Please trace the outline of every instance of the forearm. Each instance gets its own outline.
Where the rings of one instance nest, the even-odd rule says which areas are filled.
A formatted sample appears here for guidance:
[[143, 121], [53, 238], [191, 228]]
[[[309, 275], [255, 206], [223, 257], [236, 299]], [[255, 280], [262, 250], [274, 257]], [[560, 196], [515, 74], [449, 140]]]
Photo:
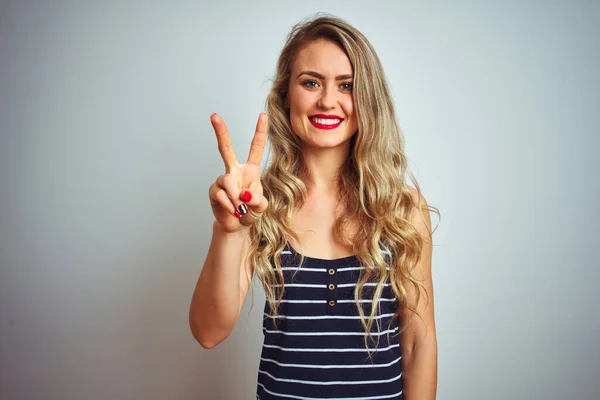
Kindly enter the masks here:
[[437, 387], [437, 344], [435, 338], [430, 338], [423, 342], [403, 349], [402, 360], [403, 376], [403, 392], [405, 400], [435, 400]]
[[213, 227], [213, 232], [211, 242], [205, 262], [192, 297], [189, 316], [191, 329], [194, 336], [203, 347], [209, 348], [219, 343], [227, 337], [233, 329], [239, 315], [241, 302], [240, 285], [240, 273], [242, 266], [242, 253], [248, 233], [247, 228], [232, 234], [227, 234], [220, 230], [216, 222]]

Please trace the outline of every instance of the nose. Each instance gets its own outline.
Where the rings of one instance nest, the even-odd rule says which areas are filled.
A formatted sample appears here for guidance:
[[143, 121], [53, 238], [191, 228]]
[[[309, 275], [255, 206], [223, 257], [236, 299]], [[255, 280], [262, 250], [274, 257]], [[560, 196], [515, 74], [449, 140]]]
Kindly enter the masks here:
[[322, 91], [317, 105], [321, 108], [327, 110], [335, 108], [336, 102], [336, 91], [330, 88], [324, 88]]

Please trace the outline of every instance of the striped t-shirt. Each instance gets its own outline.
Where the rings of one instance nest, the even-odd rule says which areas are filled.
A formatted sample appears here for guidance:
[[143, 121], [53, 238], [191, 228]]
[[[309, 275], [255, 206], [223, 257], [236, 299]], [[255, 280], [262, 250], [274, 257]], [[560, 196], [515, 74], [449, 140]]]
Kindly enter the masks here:
[[[362, 269], [357, 257], [353, 256], [332, 260], [305, 257], [303, 266], [299, 268], [300, 255], [288, 245], [281, 257], [285, 283], [284, 296], [274, 323], [267, 301], [265, 305], [263, 328], [264, 340], [258, 374], [256, 400], [283, 399], [320, 400], [343, 399], [379, 399], [402, 400], [401, 353], [398, 334], [397, 302], [391, 286], [387, 282], [380, 300], [376, 317], [380, 322], [380, 333], [374, 323], [371, 332], [380, 339], [376, 351], [372, 342], [368, 342], [373, 357], [369, 359], [364, 340], [365, 333], [358, 312], [353, 293]], [[362, 303], [365, 315], [369, 316], [371, 303], [369, 299], [376, 284], [365, 284]]]

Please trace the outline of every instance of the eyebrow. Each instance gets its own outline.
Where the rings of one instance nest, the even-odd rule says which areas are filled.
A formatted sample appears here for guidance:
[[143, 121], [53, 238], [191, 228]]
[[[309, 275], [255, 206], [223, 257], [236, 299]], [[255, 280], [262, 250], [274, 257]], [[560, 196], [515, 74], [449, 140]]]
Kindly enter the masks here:
[[[297, 75], [297, 78], [304, 74], [312, 76], [322, 80], [325, 80], [325, 76], [313, 71], [303, 71]], [[352, 79], [354, 75], [350, 74], [346, 74], [344, 75], [340, 75], [336, 76], [335, 80], [339, 80]]]

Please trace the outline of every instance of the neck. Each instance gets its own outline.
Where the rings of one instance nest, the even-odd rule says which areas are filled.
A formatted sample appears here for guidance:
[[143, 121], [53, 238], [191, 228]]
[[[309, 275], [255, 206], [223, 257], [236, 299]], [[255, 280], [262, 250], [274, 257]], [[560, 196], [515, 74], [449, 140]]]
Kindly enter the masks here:
[[348, 145], [335, 148], [323, 149], [303, 149], [303, 158], [306, 169], [306, 173], [302, 178], [306, 184], [308, 192], [337, 192], [339, 188], [339, 180], [342, 165], [346, 162], [349, 156], [350, 146]]

